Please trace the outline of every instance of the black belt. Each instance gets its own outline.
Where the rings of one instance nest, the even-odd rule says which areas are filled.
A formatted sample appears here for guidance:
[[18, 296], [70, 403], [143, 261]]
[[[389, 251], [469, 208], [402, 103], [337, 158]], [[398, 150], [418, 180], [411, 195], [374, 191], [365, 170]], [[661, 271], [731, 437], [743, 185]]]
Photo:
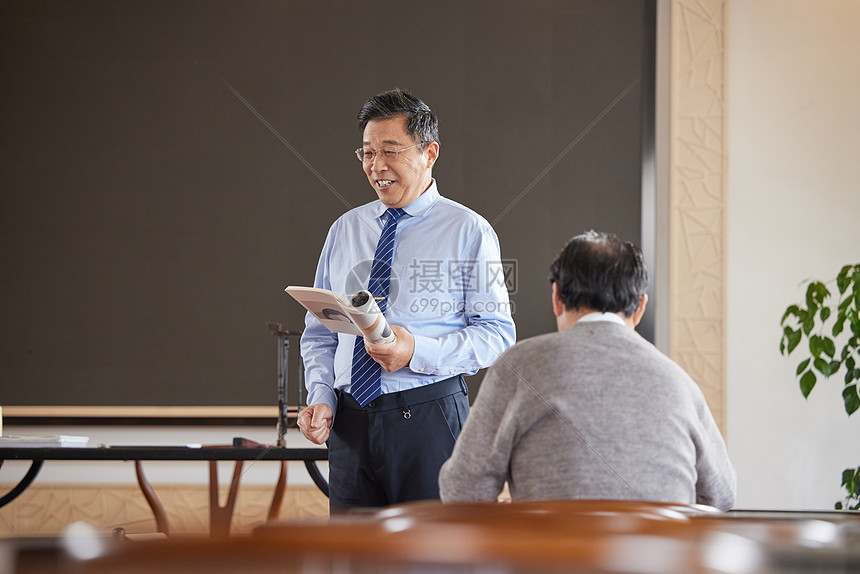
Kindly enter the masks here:
[[415, 405], [439, 399], [460, 392], [469, 394], [462, 374], [437, 382], [403, 391], [394, 392], [381, 395], [362, 407], [350, 394], [337, 389], [338, 407], [352, 410], [373, 411], [381, 411], [395, 409], [407, 409], [411, 405]]

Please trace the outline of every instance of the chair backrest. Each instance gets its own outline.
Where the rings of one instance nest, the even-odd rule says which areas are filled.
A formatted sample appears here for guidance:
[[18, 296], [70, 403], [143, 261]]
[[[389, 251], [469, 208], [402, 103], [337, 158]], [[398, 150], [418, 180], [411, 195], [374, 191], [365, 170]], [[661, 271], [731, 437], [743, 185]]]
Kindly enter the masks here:
[[[634, 537], [645, 535], [673, 540], [675, 546], [688, 546], [692, 541], [684, 529], [693, 514], [710, 512], [705, 508], [680, 508], [676, 505], [630, 501], [538, 501], [534, 502], [445, 504], [428, 501], [396, 505], [371, 514], [364, 513], [333, 517], [329, 522], [268, 524], [257, 529], [254, 536], [267, 540], [276, 539], [292, 545], [316, 550], [368, 558], [383, 555], [390, 559], [465, 565], [494, 564], [519, 567], [536, 566], [550, 568], [576, 565], [595, 571], [618, 567], [617, 560], [633, 542]], [[660, 571], [676, 571], [668, 566], [661, 557]], [[683, 562], [677, 571], [682, 573], [690, 562]], [[683, 553], [675, 552], [672, 560]], [[647, 555], [636, 560], [647, 561]]]

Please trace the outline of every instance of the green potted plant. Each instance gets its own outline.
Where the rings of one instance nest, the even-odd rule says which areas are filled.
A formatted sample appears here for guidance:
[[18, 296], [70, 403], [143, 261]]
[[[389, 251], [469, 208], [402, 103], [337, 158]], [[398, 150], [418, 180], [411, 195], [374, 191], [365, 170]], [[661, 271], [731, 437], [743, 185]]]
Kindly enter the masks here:
[[[860, 325], [860, 264], [844, 265], [836, 277], [826, 283], [814, 280], [808, 281], [805, 303], [790, 305], [786, 310], [780, 323], [783, 329], [780, 345], [780, 353], [787, 356], [797, 349], [802, 355], [796, 371], [802, 395], [807, 398], [821, 376], [825, 379], [844, 372], [843, 401], [846, 413], [850, 416], [860, 408]], [[848, 495], [834, 505], [838, 509], [860, 510], [860, 467], [845, 469], [842, 476], [842, 485]], [[834, 283], [838, 291], [838, 300], [831, 306], [831, 292], [827, 285]], [[799, 346], [804, 339], [807, 345]]]

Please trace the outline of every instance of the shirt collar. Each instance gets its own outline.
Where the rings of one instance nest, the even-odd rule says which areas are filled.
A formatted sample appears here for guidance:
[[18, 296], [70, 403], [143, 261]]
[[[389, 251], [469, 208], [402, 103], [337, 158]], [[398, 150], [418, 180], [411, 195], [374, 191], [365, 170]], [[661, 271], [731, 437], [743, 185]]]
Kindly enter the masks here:
[[[436, 184], [435, 179], [431, 179], [431, 185], [425, 191], [409, 204], [402, 208], [409, 216], [423, 216], [440, 197]], [[381, 201], [377, 200], [375, 207], [375, 213], [376, 217], [383, 217], [386, 212], [387, 208]]]
[[585, 315], [578, 320], [577, 323], [592, 322], [599, 322], [601, 321], [619, 323], [617, 324], [626, 325], [624, 319], [615, 313], [608, 313], [594, 312]]

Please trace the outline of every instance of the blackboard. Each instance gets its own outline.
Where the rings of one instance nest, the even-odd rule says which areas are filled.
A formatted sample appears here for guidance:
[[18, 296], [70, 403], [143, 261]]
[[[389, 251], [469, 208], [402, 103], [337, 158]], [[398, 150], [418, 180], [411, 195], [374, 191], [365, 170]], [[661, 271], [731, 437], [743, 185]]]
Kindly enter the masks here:
[[555, 329], [549, 302], [548, 266], [567, 238], [589, 227], [641, 241], [643, 159], [653, 150], [654, 0], [439, 0], [419, 5], [393, 1], [99, 0], [1, 1], [0, 6], [0, 228], [2, 232], [2, 335], [0, 339], [0, 405], [272, 405], [276, 400], [277, 340], [266, 325], [273, 320], [294, 331], [303, 328], [303, 310], [282, 291], [287, 284], [309, 285], [328, 225], [345, 210], [375, 198], [352, 152], [360, 142], [354, 118], [367, 97], [395, 86], [411, 90], [431, 106], [440, 118], [441, 155], [434, 172], [441, 193], [482, 213], [499, 233], [503, 258], [516, 261], [516, 289], [511, 293], [519, 339]]

